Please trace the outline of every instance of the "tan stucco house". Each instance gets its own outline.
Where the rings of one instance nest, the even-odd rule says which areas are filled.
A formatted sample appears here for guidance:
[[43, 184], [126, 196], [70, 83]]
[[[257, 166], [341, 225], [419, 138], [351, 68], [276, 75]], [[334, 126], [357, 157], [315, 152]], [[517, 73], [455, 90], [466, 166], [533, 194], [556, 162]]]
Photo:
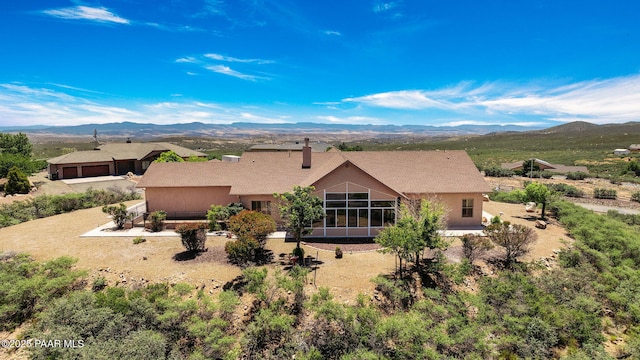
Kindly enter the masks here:
[[313, 225], [313, 237], [373, 237], [383, 228], [395, 223], [400, 201], [427, 198], [442, 202], [449, 210], [447, 218], [449, 228], [466, 229], [479, 229], [482, 221], [483, 194], [491, 190], [465, 151], [460, 151], [312, 152], [307, 145], [302, 153], [276, 152], [245, 152], [238, 162], [174, 163], [152, 163], [136, 187], [145, 189], [147, 211], [165, 210], [169, 217], [188, 218], [197, 215], [204, 216], [212, 204], [224, 205], [240, 201], [246, 208], [271, 214], [278, 221], [278, 213], [273, 193], [291, 192], [295, 185], [316, 187], [315, 194], [323, 199], [326, 217]]
[[143, 174], [149, 166], [161, 153], [172, 150], [185, 159], [193, 156], [206, 158], [206, 154], [165, 142], [153, 143], [138, 143], [128, 142], [126, 143], [114, 143], [97, 146], [94, 150], [84, 151], [76, 151], [47, 160], [50, 179], [64, 179], [110, 175], [125, 175], [130, 172], [137, 174]]

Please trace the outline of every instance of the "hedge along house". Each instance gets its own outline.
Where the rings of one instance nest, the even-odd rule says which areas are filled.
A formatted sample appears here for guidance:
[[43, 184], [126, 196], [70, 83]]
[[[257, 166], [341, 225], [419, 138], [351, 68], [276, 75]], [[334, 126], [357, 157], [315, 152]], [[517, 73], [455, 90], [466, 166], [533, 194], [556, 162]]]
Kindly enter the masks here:
[[171, 150], [175, 152], [181, 157], [185, 159], [193, 156], [206, 158], [206, 154], [168, 143], [119, 143], [105, 144], [88, 151], [78, 151], [59, 156], [48, 160], [49, 179], [64, 179], [111, 175], [125, 175], [131, 172], [135, 174], [143, 174], [149, 166], [161, 153]]
[[476, 229], [481, 228], [483, 195], [491, 189], [466, 153], [461, 151], [322, 152], [313, 152], [306, 145], [301, 157], [299, 152], [245, 152], [238, 162], [178, 163], [153, 163], [136, 187], [145, 189], [147, 211], [164, 210], [172, 217], [189, 217], [198, 213], [202, 218], [212, 204], [225, 205], [234, 202], [241, 202], [246, 208], [271, 214], [276, 221], [280, 221], [273, 193], [291, 192], [295, 185], [316, 187], [315, 194], [323, 199], [326, 217], [312, 225], [314, 230], [310, 237], [373, 237], [384, 227], [394, 224], [399, 212], [399, 205], [403, 201], [425, 198], [442, 202], [448, 209], [447, 223], [450, 229]]

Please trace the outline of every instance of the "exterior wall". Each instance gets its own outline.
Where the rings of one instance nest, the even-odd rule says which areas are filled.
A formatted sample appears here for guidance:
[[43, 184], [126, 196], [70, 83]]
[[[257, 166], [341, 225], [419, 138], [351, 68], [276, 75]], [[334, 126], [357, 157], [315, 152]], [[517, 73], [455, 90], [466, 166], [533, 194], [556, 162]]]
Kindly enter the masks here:
[[145, 195], [147, 207], [147, 212], [152, 212], [158, 210], [163, 210], [167, 212], [168, 217], [189, 217], [204, 216], [212, 204], [225, 206], [230, 203], [239, 201], [238, 197], [229, 195], [230, 187], [191, 187], [189, 188], [145, 188]]
[[[412, 199], [427, 199], [431, 201], [437, 201], [443, 203], [448, 212], [446, 216], [447, 226], [450, 229], [476, 229], [480, 228], [482, 223], [483, 197], [481, 193], [449, 193], [445, 194], [411, 194], [407, 196]], [[473, 199], [473, 217], [462, 217], [462, 205], [463, 199]]]
[[282, 219], [280, 217], [278, 207], [278, 200], [272, 195], [245, 195], [240, 197], [240, 201], [246, 209], [252, 210], [252, 201], [259, 201], [270, 202], [271, 205], [269, 214], [278, 224], [282, 223]]

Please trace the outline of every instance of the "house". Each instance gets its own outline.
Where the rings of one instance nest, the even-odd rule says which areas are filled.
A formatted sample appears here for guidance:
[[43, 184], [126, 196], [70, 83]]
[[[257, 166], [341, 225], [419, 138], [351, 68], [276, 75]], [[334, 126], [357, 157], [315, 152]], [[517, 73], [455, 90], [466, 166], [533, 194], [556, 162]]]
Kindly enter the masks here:
[[631, 153], [632, 152], [628, 149], [614, 149], [613, 153], [615, 154], [613, 155], [627, 155]]
[[185, 159], [193, 156], [206, 158], [206, 154], [168, 143], [133, 143], [129, 141], [125, 143], [117, 143], [105, 144], [88, 151], [76, 151], [47, 160], [50, 179], [63, 179], [111, 175], [125, 175], [130, 172], [137, 174], [143, 174], [152, 162], [163, 152], [172, 150]]
[[640, 152], [640, 144], [632, 144], [627, 148], [632, 152]]
[[[534, 163], [538, 166], [541, 171], [548, 171], [556, 173], [560, 173], [581, 172], [587, 173], [589, 172], [586, 166], [568, 166], [560, 164], [552, 164], [543, 160], [533, 158]], [[500, 166], [504, 169], [517, 170], [523, 170], [523, 164], [524, 160], [519, 162], [509, 163], [504, 163]]]
[[480, 229], [482, 218], [483, 194], [491, 190], [467, 154], [463, 151], [313, 152], [307, 144], [301, 154], [288, 152], [245, 152], [238, 162], [174, 163], [152, 163], [136, 187], [144, 188], [147, 212], [163, 210], [172, 218], [188, 218], [196, 214], [204, 216], [212, 204], [223, 205], [236, 202], [242, 203], [246, 208], [267, 213], [280, 221], [273, 193], [291, 192], [295, 185], [316, 187], [315, 194], [323, 200], [326, 218], [313, 224], [313, 237], [373, 237], [384, 227], [395, 223], [401, 201], [426, 198], [442, 202], [449, 210], [447, 218], [449, 228], [468, 229]]

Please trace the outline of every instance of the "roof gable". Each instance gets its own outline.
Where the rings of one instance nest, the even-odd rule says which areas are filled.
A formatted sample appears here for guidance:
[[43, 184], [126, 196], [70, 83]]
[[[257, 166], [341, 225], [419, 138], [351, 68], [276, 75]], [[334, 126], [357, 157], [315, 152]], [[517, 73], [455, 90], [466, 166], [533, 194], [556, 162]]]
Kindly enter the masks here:
[[392, 152], [333, 152], [313, 153], [311, 169], [302, 169], [302, 158], [299, 153], [275, 152], [250, 152], [243, 154], [239, 162], [168, 163], [161, 168], [154, 163], [147, 171], [138, 187], [182, 187], [231, 185], [231, 195], [268, 194], [291, 191], [294, 185], [306, 186], [315, 184], [332, 173], [343, 164], [350, 164], [398, 194], [435, 193], [474, 193], [490, 191], [490, 188], [465, 151], [408, 151]]

